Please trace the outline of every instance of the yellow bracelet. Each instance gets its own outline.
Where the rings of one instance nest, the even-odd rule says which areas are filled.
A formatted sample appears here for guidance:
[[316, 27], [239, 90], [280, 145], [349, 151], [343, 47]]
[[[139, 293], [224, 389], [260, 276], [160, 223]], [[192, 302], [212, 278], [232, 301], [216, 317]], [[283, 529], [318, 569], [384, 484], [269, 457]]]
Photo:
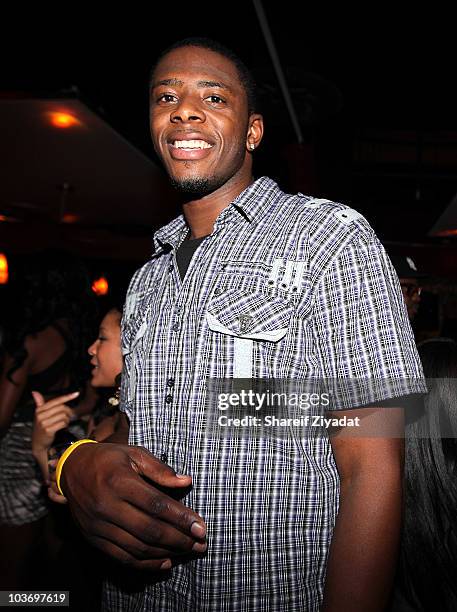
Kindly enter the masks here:
[[56, 468], [56, 481], [57, 487], [61, 495], [64, 496], [60, 484], [60, 480], [64, 463], [73, 451], [79, 446], [86, 443], [97, 443], [97, 440], [87, 439], [83, 439], [73, 443], [67, 448], [59, 459]]

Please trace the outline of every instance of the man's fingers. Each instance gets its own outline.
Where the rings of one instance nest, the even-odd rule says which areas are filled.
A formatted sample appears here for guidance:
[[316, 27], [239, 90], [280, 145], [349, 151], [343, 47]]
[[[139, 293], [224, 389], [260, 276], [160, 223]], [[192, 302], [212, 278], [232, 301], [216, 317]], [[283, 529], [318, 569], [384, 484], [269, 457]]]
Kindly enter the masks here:
[[141, 479], [135, 482], [135, 487], [130, 486], [124, 493], [124, 499], [134, 506], [143, 511], [147, 516], [158, 518], [173, 526], [178, 528], [181, 532], [186, 533], [198, 539], [203, 539], [206, 534], [206, 525], [200, 516], [180, 502], [173, 499], [147, 483]]
[[141, 475], [145, 476], [155, 483], [167, 487], [185, 487], [191, 485], [191, 476], [187, 475], [179, 475], [169, 466], [162, 462], [148, 451], [141, 447], [130, 447], [129, 452], [132, 462], [133, 468]]
[[113, 515], [115, 517], [112, 521], [113, 525], [129, 534], [138, 541], [144, 542], [144, 545], [166, 549], [169, 551], [174, 551], [174, 554], [197, 552], [201, 553], [206, 551], [206, 542], [187, 535], [182, 532], [163, 520], [155, 519], [134, 507], [129, 505], [128, 511], [120, 505]]
[[136, 569], [154, 571], [170, 569], [172, 565], [171, 559], [169, 558], [142, 560], [137, 559], [127, 551], [110, 541], [102, 537], [94, 536], [90, 536], [89, 541], [107, 554], [113, 557], [122, 563]]
[[[144, 539], [135, 537], [129, 532], [113, 524], [105, 523], [100, 523], [94, 527], [95, 530], [94, 537], [99, 537], [107, 540], [119, 547], [137, 560], [151, 560], [169, 558], [174, 557], [179, 555], [179, 551], [174, 552], [169, 549], [147, 543]], [[88, 538], [92, 538], [90, 530], [85, 532]], [[190, 551], [181, 551], [181, 556], [184, 554], [189, 554]]]

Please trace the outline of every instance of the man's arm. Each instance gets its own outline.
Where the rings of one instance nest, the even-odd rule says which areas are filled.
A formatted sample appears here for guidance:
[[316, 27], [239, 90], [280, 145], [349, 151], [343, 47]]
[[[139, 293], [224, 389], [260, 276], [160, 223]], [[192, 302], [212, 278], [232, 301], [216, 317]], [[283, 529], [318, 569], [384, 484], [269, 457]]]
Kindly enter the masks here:
[[[322, 612], [375, 612], [384, 610], [389, 596], [394, 574], [400, 530], [402, 493], [403, 461], [403, 439], [382, 437], [380, 429], [387, 423], [391, 432], [396, 430], [400, 436], [403, 428], [403, 413], [401, 409], [382, 408], [370, 411], [363, 409], [332, 413], [333, 417], [347, 414], [348, 418], [361, 417], [359, 430], [356, 436], [347, 428], [331, 438], [332, 447], [341, 482], [340, 504], [329, 555]], [[363, 437], [376, 433], [379, 437]]]

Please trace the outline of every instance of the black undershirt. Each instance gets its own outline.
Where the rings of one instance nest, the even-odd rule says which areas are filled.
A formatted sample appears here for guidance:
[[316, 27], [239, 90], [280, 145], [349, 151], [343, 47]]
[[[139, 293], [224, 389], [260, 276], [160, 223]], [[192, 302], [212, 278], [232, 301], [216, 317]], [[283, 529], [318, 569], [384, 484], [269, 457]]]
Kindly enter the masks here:
[[196, 250], [201, 243], [207, 236], [199, 238], [195, 239], [188, 239], [184, 240], [178, 248], [176, 252], [176, 258], [178, 269], [182, 281], [189, 266], [191, 260]]

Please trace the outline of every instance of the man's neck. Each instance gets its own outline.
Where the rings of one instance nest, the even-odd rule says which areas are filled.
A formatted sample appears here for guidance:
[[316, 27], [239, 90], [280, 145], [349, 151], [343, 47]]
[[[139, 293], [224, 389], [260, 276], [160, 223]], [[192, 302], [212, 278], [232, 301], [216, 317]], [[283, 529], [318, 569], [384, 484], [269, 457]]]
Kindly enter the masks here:
[[254, 181], [251, 175], [248, 180], [229, 181], [217, 190], [199, 199], [190, 201], [183, 204], [183, 210], [184, 216], [190, 229], [190, 238], [194, 239], [206, 236], [212, 233], [214, 224], [221, 211], [231, 204], [235, 198]]

